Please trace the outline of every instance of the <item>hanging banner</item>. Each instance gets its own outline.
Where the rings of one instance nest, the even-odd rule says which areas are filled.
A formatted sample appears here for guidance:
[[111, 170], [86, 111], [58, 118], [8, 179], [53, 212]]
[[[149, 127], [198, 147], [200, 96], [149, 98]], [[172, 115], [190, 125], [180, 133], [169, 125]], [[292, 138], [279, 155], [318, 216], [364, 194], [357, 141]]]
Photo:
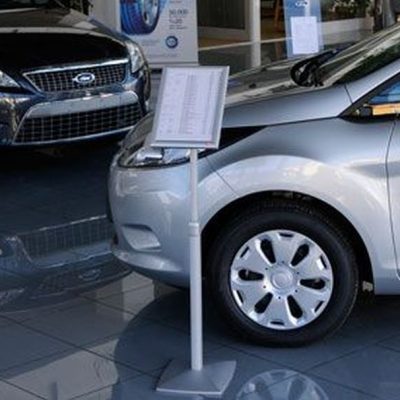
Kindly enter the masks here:
[[122, 31], [142, 46], [149, 61], [152, 66], [161, 66], [169, 64], [198, 64], [198, 56], [197, 17], [197, 9], [196, 0], [120, 0], [121, 27]]

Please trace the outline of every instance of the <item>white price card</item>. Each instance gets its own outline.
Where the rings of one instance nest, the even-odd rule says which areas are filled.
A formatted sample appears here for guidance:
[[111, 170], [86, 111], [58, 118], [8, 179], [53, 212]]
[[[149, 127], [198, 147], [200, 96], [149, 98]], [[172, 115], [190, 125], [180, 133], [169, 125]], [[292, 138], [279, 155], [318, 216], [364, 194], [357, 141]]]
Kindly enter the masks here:
[[151, 146], [156, 147], [189, 148], [217, 148], [219, 144], [229, 72], [229, 67], [167, 67], [163, 72], [153, 128]]
[[293, 47], [293, 55], [302, 54], [313, 54], [319, 52], [319, 37], [317, 17], [315, 16], [303, 16], [299, 17], [291, 17], [290, 20], [291, 28], [291, 32]]

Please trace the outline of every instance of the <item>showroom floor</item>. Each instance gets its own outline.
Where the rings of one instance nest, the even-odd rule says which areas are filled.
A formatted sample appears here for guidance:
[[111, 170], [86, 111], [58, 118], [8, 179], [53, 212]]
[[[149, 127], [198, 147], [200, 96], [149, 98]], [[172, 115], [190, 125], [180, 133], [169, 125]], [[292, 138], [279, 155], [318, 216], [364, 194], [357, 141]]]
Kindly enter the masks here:
[[[155, 394], [154, 389], [161, 372], [170, 359], [189, 359], [188, 312], [188, 294], [159, 285], [132, 273], [122, 280], [103, 288], [76, 297], [67, 302], [42, 309], [3, 314], [0, 320], [0, 398], [10, 400], [41, 399], [58, 400], [64, 399], [111, 400], [177, 399]], [[234, 379], [224, 398], [229, 399], [301, 400], [400, 399], [398, 372], [400, 368], [400, 320], [398, 316], [400, 299], [387, 299], [366, 300], [357, 307], [350, 320], [335, 336], [308, 347], [297, 349], [273, 349], [254, 346], [236, 339], [220, 322], [214, 312], [212, 303], [205, 306], [205, 341], [206, 361], [237, 360], [238, 366]]]
[[[112, 259], [108, 244], [113, 230], [105, 217], [108, 167], [118, 146], [115, 141], [85, 145], [61, 151], [1, 150], [0, 155], [0, 283], [0, 400], [42, 399], [63, 400], [78, 398], [92, 400], [134, 400], [172, 398], [156, 395], [154, 389], [158, 376], [171, 358], [189, 359], [188, 294], [156, 283], [128, 271]], [[271, 349], [253, 346], [240, 341], [232, 336], [214, 314], [214, 304], [205, 304], [206, 360], [237, 360], [238, 367], [234, 380], [224, 399], [322, 400], [331, 399], [400, 399], [400, 383], [397, 376], [400, 366], [400, 320], [397, 316], [400, 299], [385, 298], [381, 299], [365, 299], [357, 307], [350, 320], [337, 335], [322, 342], [302, 349]], [[252, 58], [250, 46], [200, 52], [202, 64], [230, 64], [234, 72], [249, 68]], [[286, 57], [284, 41], [261, 45], [261, 60], [268, 62]], [[347, 42], [349, 37], [341, 37], [340, 42]], [[155, 77], [155, 94], [159, 84]]]

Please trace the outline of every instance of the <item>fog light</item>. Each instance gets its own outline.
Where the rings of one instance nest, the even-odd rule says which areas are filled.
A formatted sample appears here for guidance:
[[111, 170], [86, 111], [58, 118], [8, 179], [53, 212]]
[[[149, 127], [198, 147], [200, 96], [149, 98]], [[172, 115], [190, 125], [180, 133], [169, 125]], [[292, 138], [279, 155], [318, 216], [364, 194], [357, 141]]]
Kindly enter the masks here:
[[161, 246], [156, 236], [151, 229], [145, 226], [136, 225], [123, 228], [124, 235], [126, 239], [135, 251], [157, 251], [161, 249]]

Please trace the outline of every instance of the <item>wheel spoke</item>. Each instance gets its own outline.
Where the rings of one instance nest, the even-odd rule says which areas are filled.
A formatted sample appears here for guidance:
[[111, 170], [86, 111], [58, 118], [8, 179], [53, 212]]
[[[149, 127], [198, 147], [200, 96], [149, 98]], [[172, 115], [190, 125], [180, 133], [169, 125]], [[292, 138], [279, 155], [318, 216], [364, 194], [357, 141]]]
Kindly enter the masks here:
[[243, 253], [238, 255], [232, 264], [232, 268], [236, 270], [248, 270], [259, 273], [265, 275], [265, 269], [269, 266], [271, 266], [271, 264], [263, 252], [261, 248], [261, 239], [255, 238], [248, 243], [247, 248]]
[[260, 281], [247, 281], [237, 278], [236, 280], [232, 280], [231, 284], [232, 290], [236, 291], [240, 293], [242, 298], [242, 302], [241, 307], [244, 312], [249, 313], [253, 312], [256, 305], [259, 301], [265, 297], [266, 293]]
[[292, 316], [287, 299], [285, 298], [278, 299], [275, 295], [271, 300], [265, 312], [261, 318], [263, 323], [269, 326], [278, 327], [280, 322], [283, 325], [282, 328], [288, 329], [296, 327], [296, 319]]
[[328, 301], [330, 297], [330, 290], [325, 289], [319, 290], [306, 287], [300, 286], [295, 294], [293, 294], [293, 297], [304, 313], [306, 318], [308, 319], [314, 316], [316, 307], [322, 302]]
[[278, 263], [282, 262], [285, 263], [290, 264], [299, 248], [304, 242], [304, 238], [302, 235], [296, 234], [289, 236], [282, 235], [282, 232], [273, 232], [268, 234], [272, 241], [272, 245], [275, 257]]
[[295, 268], [299, 274], [301, 279], [313, 279], [332, 280], [332, 272], [326, 268], [322, 260], [323, 255], [320, 249], [315, 246], [310, 246], [309, 253]]

